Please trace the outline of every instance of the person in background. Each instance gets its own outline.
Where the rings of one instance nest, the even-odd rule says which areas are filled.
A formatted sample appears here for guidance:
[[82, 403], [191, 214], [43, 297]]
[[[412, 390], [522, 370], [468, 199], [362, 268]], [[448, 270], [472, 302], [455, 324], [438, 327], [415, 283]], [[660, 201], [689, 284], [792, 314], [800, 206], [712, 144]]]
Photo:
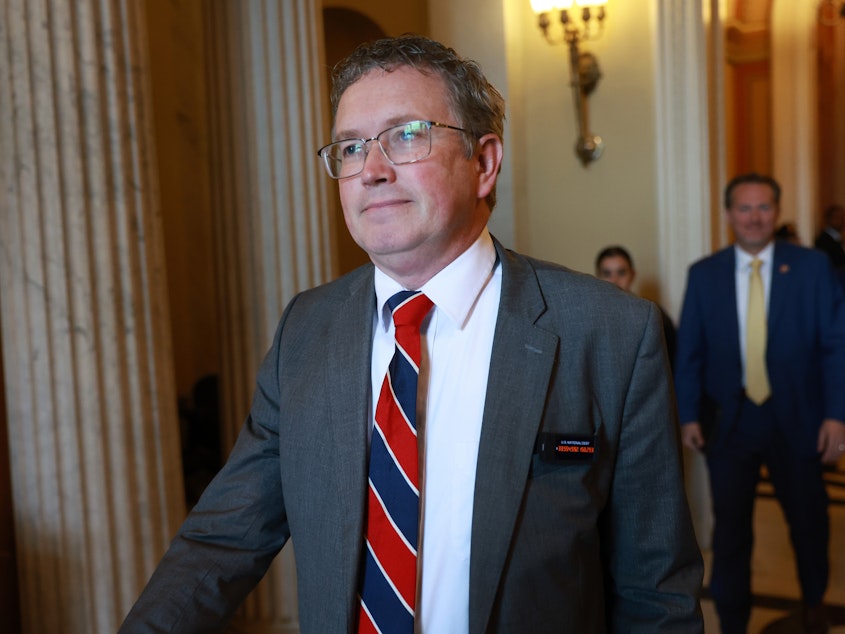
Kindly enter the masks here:
[[779, 240], [783, 240], [797, 244], [801, 244], [795, 224], [791, 222], [784, 222], [779, 225], [775, 231], [774, 238]]
[[[595, 271], [596, 277], [610, 282], [623, 290], [630, 292], [636, 275], [632, 258], [627, 249], [618, 245], [613, 245], [602, 249], [598, 254], [595, 261]], [[674, 362], [676, 346], [676, 327], [670, 316], [662, 307], [658, 305], [661, 314], [664, 336], [671, 366], [674, 366]]]
[[680, 446], [669, 370], [656, 306], [582, 274], [509, 251], [487, 231], [503, 155], [504, 100], [474, 63], [434, 40], [410, 35], [364, 43], [334, 69], [332, 140], [317, 152], [330, 177], [337, 181], [347, 228], [372, 261], [333, 282], [298, 294], [286, 308], [259, 374], [253, 405], [229, 459], [189, 515], [121, 628], [121, 633], [221, 631], [289, 538], [295, 547], [299, 626], [304, 634], [447, 632], [703, 632], [699, 595], [703, 568], [684, 491]]
[[845, 246], [843, 246], [843, 231], [845, 231], [845, 208], [835, 203], [824, 210], [824, 219], [825, 225], [816, 238], [814, 244], [816, 248], [826, 253], [845, 287]]
[[828, 502], [822, 466], [839, 460], [845, 448], [845, 299], [831, 266], [823, 253], [773, 238], [779, 214], [780, 186], [772, 177], [753, 173], [736, 176], [725, 188], [724, 206], [736, 243], [691, 265], [679, 325], [675, 381], [684, 444], [693, 450], [706, 452], [714, 516], [710, 589], [724, 634], [746, 633], [752, 603], [750, 567], [753, 543], [753, 510], [761, 466], [765, 465], [789, 527], [803, 598], [803, 628], [807, 634], [827, 632], [827, 617], [823, 601], [829, 577], [828, 549], [829, 535]]

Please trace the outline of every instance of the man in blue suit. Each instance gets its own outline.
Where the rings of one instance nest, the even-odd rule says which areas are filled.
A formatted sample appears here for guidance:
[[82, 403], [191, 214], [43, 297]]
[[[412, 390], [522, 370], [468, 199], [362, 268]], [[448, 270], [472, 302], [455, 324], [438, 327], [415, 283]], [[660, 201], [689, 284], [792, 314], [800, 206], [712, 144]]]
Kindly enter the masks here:
[[[724, 633], [745, 632], [751, 611], [750, 565], [753, 541], [753, 507], [761, 466], [765, 465], [789, 525], [804, 601], [803, 618], [806, 632], [827, 632], [823, 601], [827, 585], [829, 525], [822, 465], [837, 462], [845, 448], [845, 302], [831, 265], [821, 252], [773, 239], [779, 212], [780, 187], [774, 179], [754, 173], [735, 177], [726, 187], [724, 205], [737, 242], [690, 267], [678, 334], [676, 368], [676, 385], [683, 442], [688, 448], [706, 452], [714, 509], [713, 563], [710, 587]], [[754, 285], [749, 272], [759, 267], [762, 288], [759, 325], [747, 322]], [[760, 335], [759, 372], [754, 372], [753, 340]]]

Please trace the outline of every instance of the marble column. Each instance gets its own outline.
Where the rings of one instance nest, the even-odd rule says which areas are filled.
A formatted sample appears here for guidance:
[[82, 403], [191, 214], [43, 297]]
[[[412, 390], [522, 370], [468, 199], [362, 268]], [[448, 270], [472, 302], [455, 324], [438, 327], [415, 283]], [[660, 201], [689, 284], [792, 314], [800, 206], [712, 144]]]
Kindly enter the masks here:
[[161, 235], [151, 157], [149, 110], [145, 98], [145, 23], [136, 0], [49, 2], [45, 0], [0, 0], [0, 303], [17, 552], [24, 633], [64, 632], [113, 633], [163, 552], [184, 513]]
[[[679, 308], [682, 303], [689, 262], [711, 252], [713, 214], [718, 214], [718, 206], [711, 212], [711, 169], [710, 152], [717, 142], [719, 121], [711, 119], [708, 109], [718, 87], [707, 83], [708, 45], [705, 15], [703, 0], [656, 0], [656, 117], [660, 123], [657, 127], [659, 204], [658, 213], [660, 270], [662, 279], [661, 294], [667, 306]], [[686, 486], [699, 545], [709, 549], [712, 520], [709, 484], [703, 456], [685, 450]]]
[[811, 244], [815, 236], [816, 221], [819, 216], [819, 181], [818, 58], [818, 2], [799, 3], [780, 0], [771, 4], [771, 102], [772, 174], [780, 183], [782, 190], [779, 208], [781, 221], [794, 220], [804, 244]]
[[[324, 75], [322, 17], [313, 0], [256, 0], [249, 2], [206, 2], [211, 96], [210, 104], [213, 199], [215, 220], [222, 341], [221, 399], [224, 441], [230, 448], [248, 410], [258, 369], [285, 305], [295, 293], [328, 280], [332, 274], [332, 221], [336, 218], [328, 192], [329, 183], [314, 152], [328, 137], [328, 101], [322, 79]], [[239, 632], [298, 632], [293, 554], [289, 543], [236, 617], [232, 630]]]

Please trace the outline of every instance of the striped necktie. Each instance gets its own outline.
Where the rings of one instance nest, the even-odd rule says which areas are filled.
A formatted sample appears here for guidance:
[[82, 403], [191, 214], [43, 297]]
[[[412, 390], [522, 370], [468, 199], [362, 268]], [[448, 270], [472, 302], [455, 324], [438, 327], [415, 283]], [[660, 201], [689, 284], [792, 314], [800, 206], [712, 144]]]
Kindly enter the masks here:
[[770, 396], [770, 387], [766, 365], [766, 352], [767, 328], [764, 289], [760, 268], [763, 262], [755, 257], [751, 264], [748, 293], [748, 305], [746, 327], [746, 395], [753, 402], [760, 405]]
[[388, 300], [395, 327], [396, 348], [377, 402], [370, 454], [368, 505], [364, 566], [360, 597], [359, 633], [412, 633], [414, 628], [417, 566], [417, 544], [419, 516], [419, 480], [416, 420], [417, 386], [421, 355], [420, 324], [433, 305], [429, 299], [418, 291], [401, 291]]

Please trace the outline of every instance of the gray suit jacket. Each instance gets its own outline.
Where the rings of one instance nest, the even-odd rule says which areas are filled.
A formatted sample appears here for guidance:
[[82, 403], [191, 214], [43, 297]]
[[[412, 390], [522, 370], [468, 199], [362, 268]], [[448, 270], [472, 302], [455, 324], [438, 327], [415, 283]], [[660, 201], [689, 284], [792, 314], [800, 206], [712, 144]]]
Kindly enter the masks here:
[[[502, 290], [481, 433], [473, 511], [470, 574], [470, 632], [703, 632], [698, 596], [703, 571], [684, 492], [676, 412], [658, 307], [593, 278], [507, 251], [495, 243], [503, 267]], [[372, 327], [375, 299], [371, 264], [329, 284], [301, 293], [287, 306], [259, 375], [253, 406], [228, 462], [187, 519], [120, 632], [184, 632], [219, 631], [290, 536], [295, 547], [301, 632], [318, 634], [351, 632], [356, 628], [356, 591], [365, 520]], [[539, 450], [540, 441], [592, 438], [594, 452], [584, 460], [556, 459], [555, 454]]]

